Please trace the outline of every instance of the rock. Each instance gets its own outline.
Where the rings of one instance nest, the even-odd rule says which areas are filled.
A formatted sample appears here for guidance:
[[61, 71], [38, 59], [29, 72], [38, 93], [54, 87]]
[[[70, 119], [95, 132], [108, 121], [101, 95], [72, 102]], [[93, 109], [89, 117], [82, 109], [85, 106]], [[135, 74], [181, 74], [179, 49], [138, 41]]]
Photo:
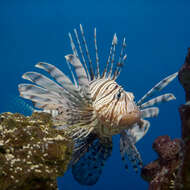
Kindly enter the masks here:
[[179, 176], [179, 180], [185, 190], [187, 189], [188, 190], [190, 189], [190, 106], [188, 105], [182, 105], [179, 109], [181, 120], [182, 133], [182, 137], [184, 141], [183, 161], [183, 166], [182, 164], [181, 171]]
[[153, 144], [153, 148], [158, 154], [159, 158], [146, 166], [142, 170], [141, 175], [144, 179], [150, 183], [149, 190], [166, 190], [170, 189], [183, 190], [190, 190], [190, 47], [188, 53], [186, 57], [184, 65], [181, 68], [178, 75], [178, 78], [185, 91], [186, 103], [180, 106], [179, 111], [181, 119], [181, 123], [182, 137], [181, 139], [177, 139], [171, 140], [169, 136], [165, 135], [166, 136], [161, 136], [156, 139]]
[[179, 139], [174, 139], [172, 142], [169, 136], [167, 135], [164, 136], [161, 136], [156, 139], [153, 144], [153, 148], [163, 160], [169, 160], [167, 161], [174, 159], [181, 149], [181, 140]]
[[188, 53], [186, 57], [184, 65], [182, 66], [179, 72], [178, 77], [179, 81], [183, 87], [185, 91], [186, 100], [187, 101], [185, 102], [190, 101], [190, 48], [188, 48]]
[[69, 162], [71, 158], [72, 150], [73, 145], [71, 140], [65, 135], [63, 131], [58, 131], [53, 128], [53, 124], [51, 120], [51, 116], [46, 113], [35, 113], [30, 117], [26, 117], [20, 114], [4, 113], [0, 115], [0, 184], [1, 190], [12, 190], [16, 189], [33, 190], [39, 190], [44, 189], [49, 190], [53, 190], [57, 189], [56, 178], [64, 174], [67, 169]]
[[178, 171], [179, 171], [179, 167], [181, 162], [182, 142], [180, 139], [177, 139], [171, 140], [169, 136], [165, 135], [166, 136], [160, 136], [154, 141], [153, 145], [153, 149], [158, 153], [159, 157], [158, 159], [152, 162], [146, 166], [142, 169], [141, 175], [144, 179], [150, 183], [149, 188], [149, 190], [163, 190], [170, 189], [175, 186], [174, 180]]

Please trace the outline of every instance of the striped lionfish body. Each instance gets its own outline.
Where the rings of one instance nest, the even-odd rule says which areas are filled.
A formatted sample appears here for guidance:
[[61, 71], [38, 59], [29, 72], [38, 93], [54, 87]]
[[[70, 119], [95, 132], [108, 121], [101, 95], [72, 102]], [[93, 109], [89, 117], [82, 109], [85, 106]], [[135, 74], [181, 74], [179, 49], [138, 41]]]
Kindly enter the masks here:
[[[42, 109], [44, 111], [52, 113], [54, 123], [57, 130], [65, 130], [73, 139], [75, 146], [71, 163], [72, 171], [74, 177], [80, 184], [87, 185], [92, 185], [97, 182], [101, 174], [105, 162], [111, 154], [112, 150], [112, 136], [120, 133], [120, 150], [122, 159], [125, 163], [125, 157], [127, 156], [131, 162], [135, 170], [142, 166], [142, 162], [141, 157], [135, 145], [148, 131], [151, 123], [144, 119], [157, 116], [159, 109], [153, 106], [158, 103], [175, 99], [174, 95], [170, 93], [162, 95], [145, 102], [145, 100], [156, 92], [161, 90], [171, 82], [177, 76], [177, 72], [171, 75], [162, 80], [150, 90], [137, 102], [135, 102], [133, 93], [124, 90], [121, 86], [117, 84], [116, 80], [120, 74], [123, 65], [127, 57], [125, 53], [126, 45], [125, 38], [123, 39], [117, 64], [114, 64], [116, 54], [117, 36], [114, 34], [108, 58], [103, 72], [100, 72], [98, 51], [96, 37], [96, 28], [94, 31], [94, 40], [96, 60], [96, 69], [94, 69], [87, 45], [83, 29], [80, 24], [80, 38], [76, 28], [74, 31], [75, 41], [69, 32], [69, 36], [73, 54], [65, 56], [67, 64], [72, 76], [72, 80], [60, 70], [51, 64], [40, 62], [35, 66], [49, 73], [52, 79], [47, 78], [46, 76], [36, 72], [28, 72], [23, 75], [23, 78], [30, 81], [35, 84], [19, 84], [20, 95], [24, 98], [31, 100], [36, 108]], [[126, 162], [124, 167], [128, 168]], [[89, 64], [87, 65], [85, 56]], [[72, 67], [74, 68], [74, 73]]]
[[124, 129], [127, 129], [131, 127], [131, 125], [140, 121], [140, 111], [138, 107], [136, 105], [134, 101], [134, 97], [132, 93], [124, 91], [121, 86], [120, 86], [113, 80], [103, 79], [99, 79], [97, 80], [93, 80], [90, 84], [91, 93], [93, 102], [93, 106], [95, 113], [96, 116], [99, 122], [96, 128], [95, 129], [99, 136], [103, 136], [108, 137], [112, 136], [116, 134], [120, 134]]

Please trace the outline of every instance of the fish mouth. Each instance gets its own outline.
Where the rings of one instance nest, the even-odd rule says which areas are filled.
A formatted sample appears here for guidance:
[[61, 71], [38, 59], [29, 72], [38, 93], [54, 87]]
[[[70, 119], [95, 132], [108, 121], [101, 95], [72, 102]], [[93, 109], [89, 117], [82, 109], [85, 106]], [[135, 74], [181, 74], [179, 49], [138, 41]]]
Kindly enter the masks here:
[[141, 115], [140, 110], [136, 107], [134, 107], [133, 111], [128, 112], [120, 119], [119, 124], [121, 126], [126, 126], [128, 128], [132, 125], [140, 121]]

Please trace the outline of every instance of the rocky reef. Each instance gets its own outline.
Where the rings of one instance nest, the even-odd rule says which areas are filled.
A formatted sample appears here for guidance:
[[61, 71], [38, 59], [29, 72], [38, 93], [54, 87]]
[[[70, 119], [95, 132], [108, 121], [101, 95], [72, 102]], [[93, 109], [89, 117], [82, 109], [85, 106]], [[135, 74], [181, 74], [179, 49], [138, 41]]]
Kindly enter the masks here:
[[143, 168], [141, 174], [144, 179], [150, 183], [149, 188], [149, 190], [164, 190], [175, 189], [176, 185], [176, 177], [178, 174], [182, 161], [182, 152], [183, 142], [181, 139], [177, 139], [171, 140], [170, 136], [164, 135], [166, 136], [161, 136], [156, 139], [153, 144], [153, 148], [157, 153], [159, 157], [158, 159], [152, 162]]
[[16, 189], [33, 190], [53, 190], [57, 189], [56, 178], [64, 174], [67, 169], [69, 162], [71, 158], [72, 150], [72, 141], [65, 135], [63, 131], [58, 131], [53, 129], [50, 115], [46, 113], [34, 113], [31, 117], [26, 117], [20, 114], [4, 113], [0, 115], [0, 190], [12, 190]]
[[156, 139], [153, 144], [153, 149], [158, 153], [158, 159], [145, 166], [141, 171], [141, 175], [145, 180], [149, 182], [149, 190], [167, 190], [171, 189], [182, 190], [190, 190], [190, 47], [184, 64], [181, 68], [179, 72], [178, 78], [185, 91], [186, 104], [179, 106], [179, 112], [181, 120], [181, 127], [182, 135], [181, 139], [177, 139], [171, 140], [169, 136], [161, 136]]

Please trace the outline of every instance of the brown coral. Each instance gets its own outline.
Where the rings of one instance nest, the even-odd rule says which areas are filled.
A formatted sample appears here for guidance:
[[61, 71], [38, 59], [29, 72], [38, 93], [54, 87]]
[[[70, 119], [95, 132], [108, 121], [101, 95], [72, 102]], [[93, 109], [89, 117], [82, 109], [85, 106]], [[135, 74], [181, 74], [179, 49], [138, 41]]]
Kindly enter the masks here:
[[158, 159], [152, 162], [143, 168], [141, 174], [144, 179], [150, 182], [149, 190], [164, 190], [172, 188], [174, 184], [174, 179], [179, 168], [180, 162], [181, 162], [182, 140], [178, 139], [171, 140], [169, 136], [165, 135], [166, 136], [161, 136], [156, 139], [153, 144], [153, 149], [158, 153], [159, 157]]
[[186, 104], [180, 106], [179, 111], [181, 119], [182, 140], [178, 139], [171, 140], [167, 135], [159, 137], [156, 139], [153, 145], [154, 150], [158, 153], [159, 157], [158, 159], [152, 162], [146, 166], [142, 169], [142, 177], [146, 180], [150, 182], [149, 190], [163, 190], [167, 189], [186, 190], [190, 190], [190, 47], [188, 53], [186, 57], [184, 65], [181, 68], [179, 72], [178, 78], [185, 91]]

